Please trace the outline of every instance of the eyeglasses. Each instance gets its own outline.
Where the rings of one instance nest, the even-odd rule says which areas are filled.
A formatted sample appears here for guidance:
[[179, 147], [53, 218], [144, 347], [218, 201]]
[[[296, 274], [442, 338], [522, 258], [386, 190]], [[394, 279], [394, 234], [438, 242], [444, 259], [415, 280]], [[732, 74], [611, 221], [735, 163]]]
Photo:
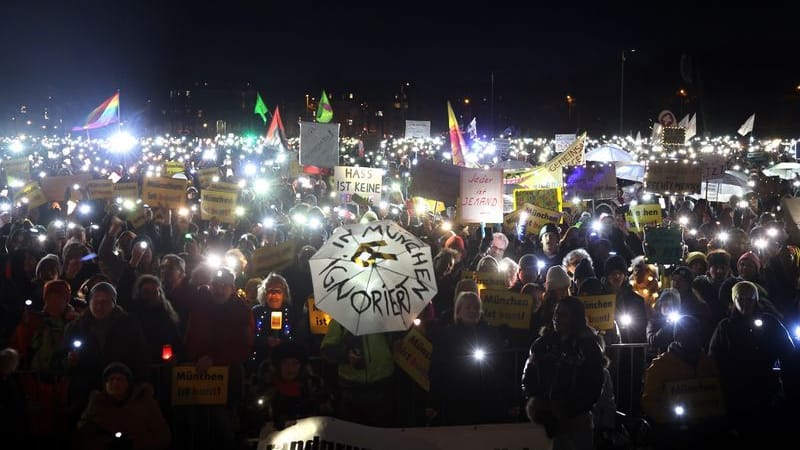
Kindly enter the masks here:
[[493, 244], [490, 248], [491, 250], [504, 251], [505, 251], [505, 248], [502, 247], [498, 247], [494, 245]]

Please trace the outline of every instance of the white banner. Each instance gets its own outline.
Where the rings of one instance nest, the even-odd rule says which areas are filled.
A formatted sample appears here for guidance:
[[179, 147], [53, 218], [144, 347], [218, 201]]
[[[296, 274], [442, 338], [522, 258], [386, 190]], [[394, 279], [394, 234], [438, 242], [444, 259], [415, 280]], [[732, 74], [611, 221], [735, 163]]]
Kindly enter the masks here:
[[301, 122], [300, 127], [300, 165], [311, 165], [323, 168], [332, 168], [338, 164], [339, 154], [339, 131], [340, 125], [337, 123], [323, 123]]
[[458, 216], [460, 221], [476, 223], [503, 223], [503, 175], [502, 170], [492, 170], [470, 169], [461, 169]]
[[371, 199], [373, 205], [378, 205], [381, 199], [383, 169], [356, 167], [336, 166], [334, 170], [334, 176], [336, 185], [335, 189], [341, 196], [341, 201], [344, 203], [350, 202], [353, 195], [357, 194], [361, 197]]
[[424, 121], [406, 120], [405, 129], [405, 139], [413, 138], [417, 138], [426, 139], [430, 138], [431, 121]]
[[538, 425], [525, 423], [438, 427], [386, 428], [370, 427], [327, 417], [312, 417], [298, 420], [295, 424], [280, 431], [272, 433], [259, 440], [258, 450], [302, 449], [307, 450], [367, 449], [394, 450], [432, 450], [451, 449], [474, 450], [514, 449], [546, 450], [553, 444], [546, 436], [544, 428]]
[[574, 134], [555, 134], [555, 153], [562, 153], [577, 139], [577, 135], [573, 133]]

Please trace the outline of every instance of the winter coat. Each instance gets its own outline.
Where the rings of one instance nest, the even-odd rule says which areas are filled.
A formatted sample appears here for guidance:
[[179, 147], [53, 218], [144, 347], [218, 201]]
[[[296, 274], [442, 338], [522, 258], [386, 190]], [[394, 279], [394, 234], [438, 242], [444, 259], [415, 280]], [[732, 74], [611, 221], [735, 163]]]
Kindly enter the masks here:
[[[340, 382], [358, 385], [385, 382], [392, 376], [394, 369], [394, 363], [391, 345], [391, 336], [387, 333], [379, 333], [360, 336], [354, 336], [336, 321], [331, 320], [326, 334], [321, 345], [321, 356], [329, 362], [338, 364], [338, 373]], [[355, 367], [348, 363], [347, 356], [349, 351], [354, 349], [360, 351], [363, 358], [363, 367]]]
[[206, 290], [200, 290], [200, 305], [194, 309], [189, 319], [185, 338], [188, 361], [195, 361], [205, 355], [211, 356], [214, 365], [236, 365], [244, 363], [250, 357], [253, 343], [254, 329], [253, 317], [250, 309], [245, 302], [234, 296], [222, 304], [216, 304], [210, 297], [210, 292]]
[[78, 318], [72, 307], [68, 305], [61, 317], [52, 317], [45, 313], [41, 312], [26, 311], [21, 322], [17, 328], [12, 339], [11, 347], [16, 349], [19, 353], [22, 368], [36, 372], [41, 376], [53, 377], [62, 374], [66, 368], [64, 364], [66, 355], [63, 343], [65, 329], [70, 322]]
[[[647, 323], [647, 314], [643, 298], [634, 292], [628, 283], [624, 283], [617, 294], [616, 303], [616, 319], [617, 323], [620, 327], [621, 341], [624, 343], [642, 343], [647, 341], [646, 333]], [[629, 314], [632, 320], [631, 325], [623, 326], [621, 318], [623, 314]]]
[[183, 355], [183, 340], [179, 330], [178, 316], [166, 298], [163, 304], [154, 308], [146, 308], [134, 303], [130, 310], [130, 317], [137, 322], [143, 333], [145, 342], [147, 359], [150, 365], [162, 364], [162, 350], [164, 345], [170, 345], [174, 355], [178, 356], [174, 359], [180, 359]]
[[[293, 309], [287, 301], [281, 310], [274, 310], [267, 305], [257, 305], [252, 308], [255, 328], [255, 335], [252, 358], [257, 365], [270, 357], [271, 353], [271, 349], [268, 343], [268, 337], [278, 338], [281, 342], [294, 340], [296, 335], [295, 331], [299, 325]], [[281, 321], [278, 329], [272, 329], [272, 324], [271, 320], [272, 312], [279, 312], [281, 315]]]
[[[78, 435], [79, 447], [88, 450], [109, 448], [120, 440], [127, 440], [130, 444], [129, 448], [147, 450], [165, 449], [169, 447], [171, 436], [170, 429], [156, 402], [153, 398], [153, 388], [148, 384], [140, 384], [132, 387], [129, 397], [121, 402], [115, 400], [103, 391], [96, 391], [92, 393], [87, 407], [82, 416], [78, 425]], [[121, 433], [120, 437], [116, 437], [115, 433]]]

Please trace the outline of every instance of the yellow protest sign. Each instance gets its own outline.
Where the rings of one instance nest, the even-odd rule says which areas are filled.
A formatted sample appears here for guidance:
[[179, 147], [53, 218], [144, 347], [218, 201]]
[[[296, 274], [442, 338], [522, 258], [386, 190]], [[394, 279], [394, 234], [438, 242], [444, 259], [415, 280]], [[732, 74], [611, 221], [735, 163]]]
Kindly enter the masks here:
[[47, 177], [40, 179], [41, 188], [46, 198], [50, 201], [62, 202], [70, 198], [73, 189], [77, 184], [78, 190], [85, 189], [87, 184], [91, 179], [91, 175], [87, 173], [75, 175]]
[[186, 192], [187, 180], [161, 177], [149, 177], [144, 180], [142, 191], [142, 201], [152, 207], [162, 207], [174, 209], [178, 209], [185, 206], [186, 202]]
[[715, 417], [721, 417], [725, 415], [725, 411], [719, 378], [714, 377], [675, 381], [666, 384], [666, 395], [668, 396], [670, 405], [679, 405], [683, 407], [685, 412], [684, 417], [689, 421]]
[[307, 305], [310, 329], [312, 334], [323, 335], [327, 334], [329, 323], [330, 325], [331, 318], [328, 314], [316, 307], [313, 295], [307, 299]]
[[138, 190], [138, 183], [134, 182], [123, 182], [114, 184], [113, 189], [113, 194], [114, 198], [119, 198], [131, 200], [135, 200], [139, 198]]
[[478, 284], [480, 288], [508, 288], [508, 282], [506, 274], [497, 272], [492, 273], [488, 272], [462, 271], [462, 278], [467, 279], [473, 279]]
[[212, 190], [230, 192], [238, 192], [241, 188], [236, 183], [220, 182], [213, 182], [208, 185], [208, 189]]
[[630, 230], [636, 232], [643, 231], [646, 226], [656, 226], [662, 224], [662, 216], [660, 204], [640, 204], [635, 206], [631, 206], [626, 214], [626, 221]]
[[185, 168], [183, 163], [179, 161], [167, 161], [164, 165], [164, 172], [168, 178], [178, 173], [184, 172]]
[[253, 255], [252, 262], [254, 269], [254, 275], [259, 276], [265, 276], [269, 273], [275, 271], [279, 271], [291, 265], [294, 261], [296, 254], [297, 240], [291, 240], [275, 246], [267, 247], [263, 247], [256, 249]]
[[90, 199], [112, 200], [114, 197], [114, 183], [109, 179], [97, 179], [95, 180], [90, 180], [87, 184], [88, 192]]
[[198, 170], [198, 176], [200, 183], [200, 187], [206, 187], [210, 185], [213, 181], [214, 177], [219, 177], [219, 167], [209, 167], [211, 168], [206, 168]]
[[225, 405], [227, 401], [229, 375], [227, 366], [211, 366], [205, 374], [199, 374], [195, 366], [175, 366], [172, 372], [172, 405]]
[[591, 296], [584, 296], [578, 297], [584, 304], [588, 321], [590, 326], [598, 330], [609, 330], [614, 328], [614, 324], [616, 300], [616, 294], [607, 294], [609, 295]]
[[436, 213], [440, 213], [445, 211], [446, 207], [444, 202], [440, 201], [432, 200], [421, 197], [413, 197], [413, 201], [415, 206], [415, 211], [422, 211]]
[[224, 223], [236, 223], [236, 217], [235, 212], [238, 193], [217, 190], [205, 189], [201, 193], [201, 200], [200, 207], [202, 220], [210, 220], [214, 218]]
[[506, 325], [511, 328], [528, 330], [530, 328], [530, 324], [532, 305], [532, 296], [521, 294], [505, 289], [485, 289], [480, 291], [480, 295], [483, 312], [483, 316], [491, 326], [497, 326]]
[[547, 209], [559, 211], [563, 211], [562, 188], [546, 188], [544, 189], [514, 189], [513, 194], [513, 205], [514, 209], [519, 209], [526, 203]]
[[299, 160], [293, 152], [292, 155], [289, 159], [289, 176], [293, 178], [298, 177], [303, 174], [303, 166], [299, 164]]
[[539, 207], [534, 205], [526, 204], [524, 210], [527, 214], [526, 229], [526, 234], [538, 234], [541, 228], [548, 223], [558, 224], [561, 219], [562, 213], [558, 211]]
[[581, 165], [585, 163], [585, 155], [584, 148], [586, 137], [586, 133], [584, 133], [569, 146], [565, 151], [535, 170], [534, 172], [528, 175], [521, 181], [518, 184], [523, 187], [528, 188], [555, 188], [563, 186], [562, 173], [562, 167], [570, 165]]
[[35, 208], [47, 203], [48, 201], [40, 187], [38, 182], [30, 182], [24, 186], [19, 191], [14, 198], [16, 202], [27, 204], [28, 208]]
[[28, 157], [19, 157], [2, 161], [2, 166], [10, 185], [12, 179], [18, 182], [27, 182], [30, 178], [30, 163]]
[[699, 164], [688, 164], [675, 161], [666, 161], [662, 162], [651, 162], [647, 164], [645, 176], [645, 186], [647, 191], [661, 193], [690, 194], [701, 192], [701, 185], [704, 168]]
[[430, 388], [430, 380], [429, 375], [432, 346], [431, 342], [413, 326], [402, 340], [395, 345], [393, 353], [395, 363], [404, 371], [421, 387], [427, 392]]

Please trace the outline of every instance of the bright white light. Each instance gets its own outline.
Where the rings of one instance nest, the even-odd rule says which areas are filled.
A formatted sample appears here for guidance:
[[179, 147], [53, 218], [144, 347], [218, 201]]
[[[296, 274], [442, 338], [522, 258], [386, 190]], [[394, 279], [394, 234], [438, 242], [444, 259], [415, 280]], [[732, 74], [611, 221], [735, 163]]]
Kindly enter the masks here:
[[327, 205], [323, 207], [322, 210], [325, 215], [327, 215], [329, 214], [331, 210], [330, 206], [327, 206]]
[[274, 226], [275, 224], [275, 220], [272, 218], [265, 218], [263, 221], [263, 223], [264, 227], [269, 228], [275, 227]]
[[414, 319], [413, 323], [415, 326], [419, 326], [421, 324], [421, 320], [419, 318], [415, 318], [417, 319]]
[[263, 194], [269, 191], [269, 184], [267, 180], [265, 179], [257, 179], [254, 183], [253, 190], [258, 194]]
[[236, 269], [238, 266], [238, 261], [236, 257], [232, 256], [227, 256], [225, 259], [226, 267], [233, 269]]
[[544, 261], [537, 261], [537, 267], [540, 271], [545, 268], [546, 264]]
[[763, 321], [760, 319], [755, 319], [754, 321], [754, 325], [757, 327], [762, 327], [763, 325]]
[[391, 212], [393, 215], [398, 215], [400, 212], [398, 208], [393, 208], [392, 207]]
[[767, 247], [767, 242], [765, 239], [761, 238], [760, 238], [756, 240], [755, 239], [754, 246], [758, 249], [763, 249]]
[[720, 232], [719, 234], [718, 232], [717, 238], [724, 243], [725, 242], [728, 240], [729, 236], [727, 232]]
[[11, 209], [11, 205], [8, 203], [2, 203], [4, 204], [0, 204], [0, 212], [7, 212]]
[[800, 340], [800, 325], [798, 325], [794, 327], [794, 335], [796, 339]]
[[594, 231], [598, 231], [601, 229], [602, 225], [600, 221], [594, 221], [591, 226]]
[[24, 150], [24, 146], [21, 141], [17, 140], [10, 142], [9, 149], [14, 153], [18, 153], [23, 151]]
[[742, 200], [738, 202], [737, 205], [738, 208], [747, 208], [748, 204], [747, 201]]
[[90, 213], [91, 211], [91, 206], [88, 204], [81, 204], [78, 208], [79, 213], [85, 215]]
[[690, 235], [695, 236], [697, 234], [697, 230], [696, 229], [692, 229], [689, 231]]
[[245, 208], [240, 206], [237, 206], [234, 211], [236, 216], [240, 217], [245, 215]]
[[391, 187], [393, 191], [400, 191], [400, 184], [398, 183], [392, 183]]
[[142, 240], [139, 244], [140, 248], [145, 249], [147, 249], [148, 245], [147, 242], [143, 241]]
[[778, 234], [778, 230], [775, 228], [768, 228], [766, 232], [767, 235], [772, 238], [776, 237]]
[[507, 262], [500, 262], [499, 265], [499, 270], [502, 272], [504, 272], [508, 270], [509, 266]]
[[114, 438], [120, 438], [122, 437], [122, 433], [120, 432], [116, 432], [114, 436], [116, 437]]
[[321, 225], [320, 220], [316, 218], [312, 218], [308, 221], [308, 225], [313, 229], [316, 229], [320, 227]]
[[252, 176], [256, 174], [257, 169], [255, 165], [251, 163], [246, 165], [244, 171], [246, 176]]
[[33, 303], [31, 299], [27, 299], [25, 302], [25, 305], [29, 307], [32, 306]]
[[755, 185], [755, 181], [751, 180], [750, 179], [747, 183], [749, 187], [754, 187]]
[[109, 140], [108, 147], [111, 152], [118, 153], [125, 153], [131, 150], [135, 146], [137, 142], [135, 138], [128, 133], [123, 131], [120, 131], [112, 136]]
[[306, 224], [308, 218], [304, 215], [299, 213], [297, 213], [293, 215], [292, 220], [297, 224], [302, 225]]
[[73, 342], [73, 346], [75, 349], [79, 349], [82, 345], [82, 342], [79, 340], [74, 340]]
[[285, 161], [286, 159], [286, 155], [283, 153], [279, 153], [276, 158], [277, 163], [281, 163]]
[[623, 314], [621, 317], [620, 321], [623, 327], [626, 327], [631, 325], [633, 321], [632, 317], [628, 314]]
[[572, 203], [576, 205], [577, 205], [581, 203], [581, 201], [580, 197], [576, 197], [578, 196], [574, 197], [573, 196]]
[[667, 318], [668, 322], [673, 324], [679, 321], [681, 317], [681, 315], [676, 311], [672, 311], [668, 313]]
[[441, 226], [441, 229], [444, 231], [448, 232], [452, 230], [452, 223], [448, 221], [444, 221]]
[[637, 206], [638, 205], [638, 201], [634, 199], [630, 201], [630, 206], [633, 207]]
[[679, 218], [679, 224], [683, 226], [686, 226], [689, 222], [689, 218], [685, 216], [683, 216]]
[[38, 238], [38, 240], [40, 243], [44, 243], [46, 240], [47, 239], [46, 235], [39, 235]]
[[473, 351], [473, 358], [477, 361], [482, 361], [484, 360], [486, 355], [484, 350], [480, 348], [478, 348]]
[[642, 200], [645, 201], [650, 201], [652, 198], [652, 194], [648, 193], [646, 193], [642, 196]]
[[677, 416], [683, 416], [685, 413], [685, 408], [683, 407], [684, 406], [678, 405], [674, 407], [674, 411]]
[[388, 205], [386, 201], [380, 201], [379, 206], [381, 210], [383, 210], [387, 209]]
[[53, 225], [57, 228], [61, 228], [64, 226], [64, 222], [60, 220], [55, 220], [53, 223]]
[[218, 268], [222, 266], [222, 259], [219, 255], [215, 254], [210, 254], [206, 256], [206, 262], [210, 267], [214, 268]]

